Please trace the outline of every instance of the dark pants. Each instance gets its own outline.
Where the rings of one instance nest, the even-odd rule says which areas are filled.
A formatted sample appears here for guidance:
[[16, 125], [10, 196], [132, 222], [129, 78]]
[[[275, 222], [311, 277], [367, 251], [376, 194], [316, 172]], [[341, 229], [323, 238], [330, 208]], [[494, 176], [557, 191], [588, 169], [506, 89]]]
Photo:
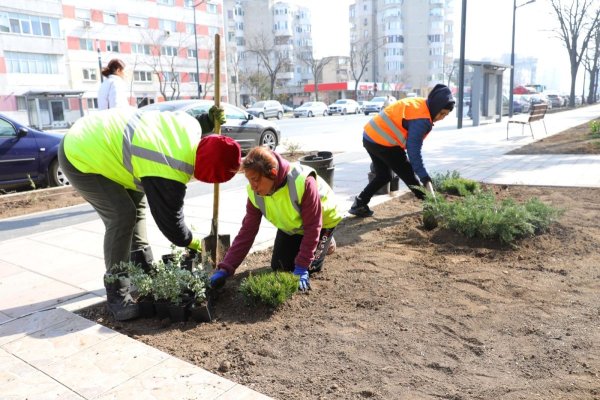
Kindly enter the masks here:
[[102, 220], [106, 229], [104, 237], [104, 257], [106, 270], [109, 271], [111, 267], [130, 260], [130, 252], [146, 247], [148, 244], [146, 228], [146, 199], [144, 193], [126, 189], [121, 185], [99, 174], [83, 173], [73, 166], [65, 156], [63, 143], [61, 142], [58, 154], [58, 158], [61, 168], [71, 184], [85, 200], [91, 204]]
[[[303, 237], [303, 235], [289, 235], [280, 230], [278, 230], [276, 235], [271, 262], [271, 268], [274, 270], [293, 271], [295, 266], [295, 259], [298, 254]], [[323, 228], [320, 233], [319, 238], [319, 242], [314, 254], [314, 259], [309, 268], [309, 273], [321, 271], [325, 257], [333, 235], [334, 228], [327, 229]]]
[[400, 177], [400, 178], [415, 195], [420, 199], [424, 197], [423, 193], [411, 187], [414, 186], [421, 186], [407, 157], [405, 150], [398, 146], [390, 147], [382, 146], [367, 140], [363, 139], [363, 145], [367, 151], [373, 163], [373, 171], [375, 175], [359, 195], [359, 197], [364, 204], [368, 204], [373, 195], [382, 187], [392, 180], [392, 175], [390, 170]]

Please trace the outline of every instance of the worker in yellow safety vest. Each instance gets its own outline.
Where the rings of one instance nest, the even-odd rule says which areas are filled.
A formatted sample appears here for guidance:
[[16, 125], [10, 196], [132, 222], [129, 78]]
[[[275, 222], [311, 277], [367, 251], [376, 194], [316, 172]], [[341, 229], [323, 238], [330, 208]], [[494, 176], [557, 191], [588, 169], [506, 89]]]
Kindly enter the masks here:
[[59, 148], [59, 163], [70, 183], [96, 211], [105, 225], [104, 245], [105, 277], [108, 310], [116, 320], [127, 320], [138, 316], [138, 307], [129, 292], [132, 288], [128, 279], [119, 269], [130, 260], [148, 270], [153, 260], [147, 237], [145, 210], [147, 201], [156, 224], [165, 237], [175, 245], [197, 251], [200, 247], [200, 238], [194, 236], [184, 221], [183, 209], [186, 186], [193, 176], [202, 182], [223, 182], [232, 178], [239, 169], [241, 154], [239, 145], [231, 138], [212, 134], [201, 139], [202, 132], [209, 133], [214, 127], [215, 121], [225, 122], [223, 110], [213, 106], [208, 113], [193, 117], [183, 112], [142, 111], [131, 107], [106, 110], [80, 118], [65, 135]]
[[367, 206], [375, 193], [392, 179], [391, 171], [398, 175], [409, 188], [418, 198], [423, 199], [425, 194], [416, 187], [432, 182], [424, 166], [421, 153], [423, 142], [433, 127], [434, 123], [443, 119], [453, 110], [455, 101], [449, 88], [442, 84], [437, 84], [431, 91], [427, 98], [414, 97], [401, 99], [384, 108], [365, 125], [363, 135], [363, 144], [372, 161], [374, 176], [355, 200], [348, 213], [360, 217], [373, 216], [373, 211]]
[[249, 182], [247, 189], [248, 197], [246, 205], [246, 213], [240, 230], [217, 270], [211, 277], [211, 285], [217, 288], [223, 285], [227, 277], [232, 275], [248, 253], [256, 237], [263, 216], [277, 228], [271, 261], [271, 269], [292, 272], [299, 277], [299, 290], [304, 291], [310, 289], [309, 275], [322, 269], [325, 256], [335, 251], [334, 229], [343, 218], [331, 188], [312, 168], [295, 163], [291, 164], [276, 153], [264, 147], [256, 147], [249, 152], [242, 163], [242, 169]]

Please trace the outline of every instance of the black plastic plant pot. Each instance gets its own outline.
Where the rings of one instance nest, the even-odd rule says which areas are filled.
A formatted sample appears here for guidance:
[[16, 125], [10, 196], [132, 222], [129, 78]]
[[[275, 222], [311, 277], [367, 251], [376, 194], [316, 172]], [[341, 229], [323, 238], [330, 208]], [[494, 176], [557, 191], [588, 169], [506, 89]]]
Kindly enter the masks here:
[[175, 257], [175, 255], [173, 254], [165, 254], [161, 256], [161, 258], [164, 264], [173, 263], [174, 263]]
[[209, 305], [208, 301], [199, 304], [198, 303], [194, 303], [190, 306], [189, 310], [190, 312], [190, 316], [194, 321], [199, 322], [210, 322], [212, 319], [211, 307]]
[[169, 303], [164, 301], [158, 301], [153, 305], [155, 305], [155, 309], [157, 317], [160, 319], [170, 318], [169, 313], [169, 309], [168, 307]]
[[174, 304], [172, 303], [168, 305], [168, 311], [171, 322], [183, 322], [187, 321], [188, 316], [187, 305], [183, 304]]
[[143, 298], [138, 301], [138, 302], [140, 313], [140, 317], [143, 318], [152, 318], [156, 315], [156, 311], [154, 301], [152, 298]]

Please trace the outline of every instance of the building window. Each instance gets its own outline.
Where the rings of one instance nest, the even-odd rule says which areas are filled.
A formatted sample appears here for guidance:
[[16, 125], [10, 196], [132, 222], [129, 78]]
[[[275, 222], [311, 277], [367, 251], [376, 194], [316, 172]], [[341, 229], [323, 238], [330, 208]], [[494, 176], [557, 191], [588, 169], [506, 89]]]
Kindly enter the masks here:
[[75, 18], [81, 20], [91, 20], [91, 11], [90, 9], [86, 9], [76, 8], [75, 11]]
[[27, 106], [25, 97], [23, 96], [16, 96], [17, 104], [17, 110], [21, 111], [23, 110], [27, 110]]
[[187, 54], [188, 58], [196, 58], [197, 56], [197, 50], [195, 49], [187, 49]]
[[80, 49], [83, 50], [93, 51], [94, 49], [94, 44], [92, 39], [86, 39], [80, 38], [79, 43], [80, 41]]
[[103, 22], [106, 24], [117, 24], [117, 14], [115, 13], [103, 13]]
[[96, 98], [87, 98], [86, 100], [88, 109], [97, 109], [98, 107], [98, 99]]
[[7, 72], [12, 73], [37, 74], [59, 74], [58, 61], [58, 56], [56, 55], [29, 53], [4, 51], [7, 68]]
[[20, 34], [25, 35], [44, 36], [58, 38], [60, 37], [59, 23], [58, 19], [40, 16], [32, 16], [24, 14], [9, 13], [5, 12], [0, 12], [0, 32]]
[[132, 43], [132, 53], [137, 54], [151, 55], [150, 54], [150, 46], [148, 45], [140, 44], [136, 43]]
[[152, 82], [152, 73], [148, 71], [134, 71], [134, 81], [137, 82]]
[[173, 6], [174, 4], [174, 0], [157, 0], [157, 4], [169, 6]]
[[138, 108], [142, 107], [146, 105], [152, 104], [155, 102], [154, 99], [146, 97], [136, 97], [136, 103]]
[[165, 31], [176, 32], [176, 21], [168, 20], [161, 20], [163, 19], [159, 20], [159, 27], [160, 29]]
[[187, 23], [185, 24], [186, 28], [186, 33], [192, 35], [195, 33], [194, 30], [194, 24], [192, 23]]
[[217, 14], [218, 10], [217, 6], [216, 4], [208, 3], [207, 6], [207, 13], [212, 14]]
[[194, 72], [189, 72], [191, 73], [188, 73], [190, 80], [190, 82], [198, 82], [198, 74]]
[[165, 71], [162, 72], [163, 80], [163, 81], [168, 82], [179, 82], [180, 80], [179, 73], [175, 72]]
[[129, 26], [136, 27], [147, 28], [148, 26], [148, 18], [143, 17], [129, 16], [128, 21]]
[[172, 46], [165, 46], [161, 47], [161, 55], [172, 56], [176, 56], [177, 54], [177, 48]]
[[82, 71], [83, 75], [83, 79], [86, 81], [96, 81], [98, 80], [97, 75], [97, 69], [95, 68], [84, 68]]
[[108, 52], [119, 52], [119, 42], [115, 41], [107, 41], [106, 43], [106, 47]]

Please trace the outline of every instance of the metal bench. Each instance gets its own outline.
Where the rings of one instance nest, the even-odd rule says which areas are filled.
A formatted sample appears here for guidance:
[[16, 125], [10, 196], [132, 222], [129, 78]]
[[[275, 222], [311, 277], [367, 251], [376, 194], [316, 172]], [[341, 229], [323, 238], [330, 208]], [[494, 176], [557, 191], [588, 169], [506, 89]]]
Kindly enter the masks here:
[[542, 103], [532, 105], [530, 112], [525, 119], [517, 117], [518, 118], [509, 119], [507, 125], [507, 141], [509, 137], [509, 127], [511, 123], [520, 124], [522, 125], [522, 136], [524, 133], [524, 126], [529, 125], [532, 137], [535, 139], [531, 125], [531, 123], [537, 121], [541, 121], [544, 126], [545, 133], [547, 136], [547, 132], [544, 119], [548, 106], [549, 105]]

